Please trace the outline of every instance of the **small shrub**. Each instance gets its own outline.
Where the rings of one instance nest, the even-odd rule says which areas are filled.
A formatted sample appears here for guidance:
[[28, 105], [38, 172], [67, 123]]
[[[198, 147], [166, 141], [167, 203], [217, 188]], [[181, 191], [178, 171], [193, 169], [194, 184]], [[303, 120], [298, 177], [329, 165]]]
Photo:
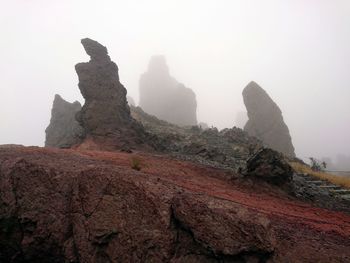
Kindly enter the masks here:
[[131, 160], [131, 168], [135, 170], [140, 171], [141, 169], [141, 161], [140, 159], [136, 157], [132, 157]]
[[327, 166], [326, 162], [322, 161], [324, 162], [319, 162], [319, 161], [312, 157], [308, 158], [310, 159], [311, 165], [311, 169], [314, 171], [324, 171], [324, 170]]

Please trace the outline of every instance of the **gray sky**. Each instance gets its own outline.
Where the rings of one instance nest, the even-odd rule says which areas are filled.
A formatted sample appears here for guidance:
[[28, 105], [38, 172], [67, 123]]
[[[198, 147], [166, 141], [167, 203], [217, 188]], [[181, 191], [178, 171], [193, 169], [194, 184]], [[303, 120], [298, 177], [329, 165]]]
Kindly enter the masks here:
[[350, 0], [228, 0], [196, 1], [184, 0], [112, 1], [62, 0], [58, 1], [38, 0], [0, 0], [0, 30], [1, 34], [0, 49], [0, 144], [13, 143], [28, 145], [43, 145], [45, 135], [44, 131], [49, 122], [52, 103], [55, 93], [59, 93], [66, 100], [84, 102], [77, 86], [78, 81], [74, 68], [75, 63], [89, 60], [80, 43], [81, 38], [90, 37], [107, 46], [111, 57], [118, 65], [121, 81], [134, 99], [138, 102], [138, 83], [140, 75], [146, 70], [150, 56], [156, 54], [165, 54], [172, 76], [196, 92], [198, 105], [198, 120], [221, 128], [233, 126], [237, 111], [245, 110], [241, 93], [246, 84], [252, 79], [265, 89], [279, 106], [289, 127], [297, 155], [301, 157], [316, 156], [334, 156], [340, 153], [350, 155]]

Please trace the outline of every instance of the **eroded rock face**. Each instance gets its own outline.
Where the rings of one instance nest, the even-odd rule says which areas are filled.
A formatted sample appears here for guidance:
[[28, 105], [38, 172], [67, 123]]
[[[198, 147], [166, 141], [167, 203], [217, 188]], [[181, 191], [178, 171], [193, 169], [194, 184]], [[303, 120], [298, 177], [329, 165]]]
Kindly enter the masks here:
[[86, 63], [80, 63], [75, 66], [79, 79], [79, 88], [85, 100], [85, 104], [77, 115], [77, 119], [83, 128], [86, 135], [82, 148], [88, 148], [111, 149], [134, 146], [144, 144], [144, 140], [145, 134], [141, 125], [134, 121], [130, 115], [130, 111], [126, 97], [127, 92], [123, 85], [119, 82], [118, 68], [116, 64], [112, 62], [108, 54], [106, 47], [95, 41], [85, 37], [81, 42], [86, 52], [90, 57], [90, 61]]
[[197, 107], [196, 97], [194, 93], [191, 89], [187, 88], [172, 77], [170, 76], [168, 67], [165, 60], [164, 56], [153, 56], [150, 61], [148, 71], [141, 76], [139, 84], [140, 92], [140, 107], [146, 112], [168, 122], [182, 126], [191, 125], [197, 125], [196, 109]]
[[261, 87], [254, 82], [250, 82], [243, 91], [243, 97], [245, 105], [246, 106], [249, 119], [244, 128], [251, 136], [254, 136], [261, 140], [265, 145], [290, 157], [295, 157], [294, 146], [293, 148], [291, 137], [289, 133], [289, 130], [283, 119], [281, 111], [277, 105]]
[[80, 143], [83, 136], [84, 132], [82, 128], [76, 120], [75, 116], [81, 109], [81, 104], [77, 101], [70, 103], [64, 100], [60, 95], [56, 94], [54, 100], [51, 112], [51, 118], [49, 126], [45, 130], [46, 135], [45, 146], [47, 147], [68, 148], [76, 144]]
[[293, 188], [291, 186], [292, 182], [293, 170], [286, 160], [284, 160], [283, 155], [271, 149], [267, 148], [263, 148], [254, 155], [248, 159], [247, 163], [246, 176], [253, 177], [274, 185], [278, 186], [286, 190], [290, 190]]
[[248, 187], [228, 179], [224, 171], [144, 154], [132, 156], [141, 159], [146, 164], [139, 172], [130, 167], [130, 154], [117, 152], [80, 151], [31, 147], [1, 149], [0, 154], [0, 263], [31, 262], [82, 262], [86, 263], [143, 262], [175, 262], [179, 263], [196, 262], [299, 262], [350, 262], [350, 219], [349, 215], [316, 208], [292, 200], [262, 185]]

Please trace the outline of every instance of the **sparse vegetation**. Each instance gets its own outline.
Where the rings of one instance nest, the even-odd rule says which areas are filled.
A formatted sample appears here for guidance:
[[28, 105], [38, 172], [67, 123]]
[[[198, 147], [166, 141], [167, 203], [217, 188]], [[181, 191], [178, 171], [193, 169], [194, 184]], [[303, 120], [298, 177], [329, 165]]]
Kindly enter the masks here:
[[321, 162], [312, 157], [309, 157], [311, 164], [311, 168], [313, 171], [317, 171], [321, 172], [324, 171], [324, 170], [327, 166], [326, 162]]
[[350, 178], [345, 176], [340, 176], [329, 174], [323, 171], [316, 171], [312, 170], [312, 168], [306, 165], [300, 163], [294, 162], [290, 162], [290, 164], [295, 171], [299, 173], [306, 173], [310, 175], [321, 179], [326, 180], [332, 183], [346, 188], [350, 188]]
[[137, 157], [132, 157], [130, 162], [131, 168], [135, 170], [140, 171], [142, 167], [141, 162], [142, 164], [141, 160]]

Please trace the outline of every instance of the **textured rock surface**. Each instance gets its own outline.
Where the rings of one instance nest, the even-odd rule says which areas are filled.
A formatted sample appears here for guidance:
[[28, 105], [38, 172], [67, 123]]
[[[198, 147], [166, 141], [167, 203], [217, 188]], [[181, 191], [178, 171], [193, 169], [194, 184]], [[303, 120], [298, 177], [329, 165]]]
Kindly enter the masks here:
[[140, 101], [139, 106], [146, 112], [168, 122], [182, 126], [189, 125], [196, 125], [197, 123], [196, 111], [197, 105], [195, 94], [191, 89], [187, 88], [172, 77], [170, 76], [168, 67], [163, 56], [153, 56], [150, 61], [148, 71], [141, 76], [139, 84], [140, 92]]
[[243, 97], [245, 105], [247, 109], [249, 119], [244, 128], [250, 135], [259, 138], [265, 145], [290, 157], [295, 157], [295, 154], [288, 128], [283, 119], [281, 111], [274, 101], [269, 96], [259, 85], [254, 82], [250, 82], [243, 91]]
[[75, 116], [81, 109], [81, 104], [77, 101], [70, 103], [66, 101], [56, 94], [54, 100], [51, 112], [51, 119], [49, 124], [45, 131], [46, 135], [45, 146], [49, 147], [68, 148], [76, 144], [80, 143], [84, 133], [82, 128], [76, 120]]
[[86, 52], [90, 57], [90, 61], [86, 63], [80, 63], [75, 66], [79, 79], [79, 88], [85, 100], [82, 110], [77, 114], [77, 119], [83, 128], [86, 135], [82, 148], [113, 149], [127, 147], [140, 147], [144, 142], [145, 134], [142, 127], [130, 117], [130, 110], [126, 98], [126, 90], [119, 80], [118, 69], [117, 65], [112, 61], [108, 55], [106, 47], [91, 39], [85, 38], [81, 42], [84, 47]]
[[281, 154], [273, 150], [268, 148], [264, 148], [248, 159], [246, 172], [247, 176], [253, 176], [258, 179], [260, 179], [274, 185], [278, 186], [282, 188], [291, 189], [293, 175], [293, 171], [291, 167]]
[[194, 161], [219, 168], [223, 168], [237, 171], [245, 169], [247, 159], [259, 150], [262, 146], [261, 142], [254, 137], [249, 136], [246, 132], [238, 128], [226, 129], [219, 131], [216, 128], [202, 129], [196, 126], [188, 127], [182, 127], [160, 120], [153, 116], [146, 113], [139, 107], [131, 107], [132, 116], [143, 125], [146, 131], [154, 135], [158, 142], [157, 145], [163, 145], [162, 151], [171, 154], [175, 157], [184, 160]]
[[[196, 262], [350, 262], [350, 215], [312, 207], [289, 198], [262, 184], [245, 184], [237, 180], [228, 180], [226, 173], [217, 169], [211, 169], [185, 162], [174, 161], [158, 156], [103, 152], [64, 150], [60, 149], [26, 148], [0, 149], [0, 262], [12, 262]], [[140, 172], [130, 168], [130, 159], [134, 157], [140, 158], [144, 164]]]

